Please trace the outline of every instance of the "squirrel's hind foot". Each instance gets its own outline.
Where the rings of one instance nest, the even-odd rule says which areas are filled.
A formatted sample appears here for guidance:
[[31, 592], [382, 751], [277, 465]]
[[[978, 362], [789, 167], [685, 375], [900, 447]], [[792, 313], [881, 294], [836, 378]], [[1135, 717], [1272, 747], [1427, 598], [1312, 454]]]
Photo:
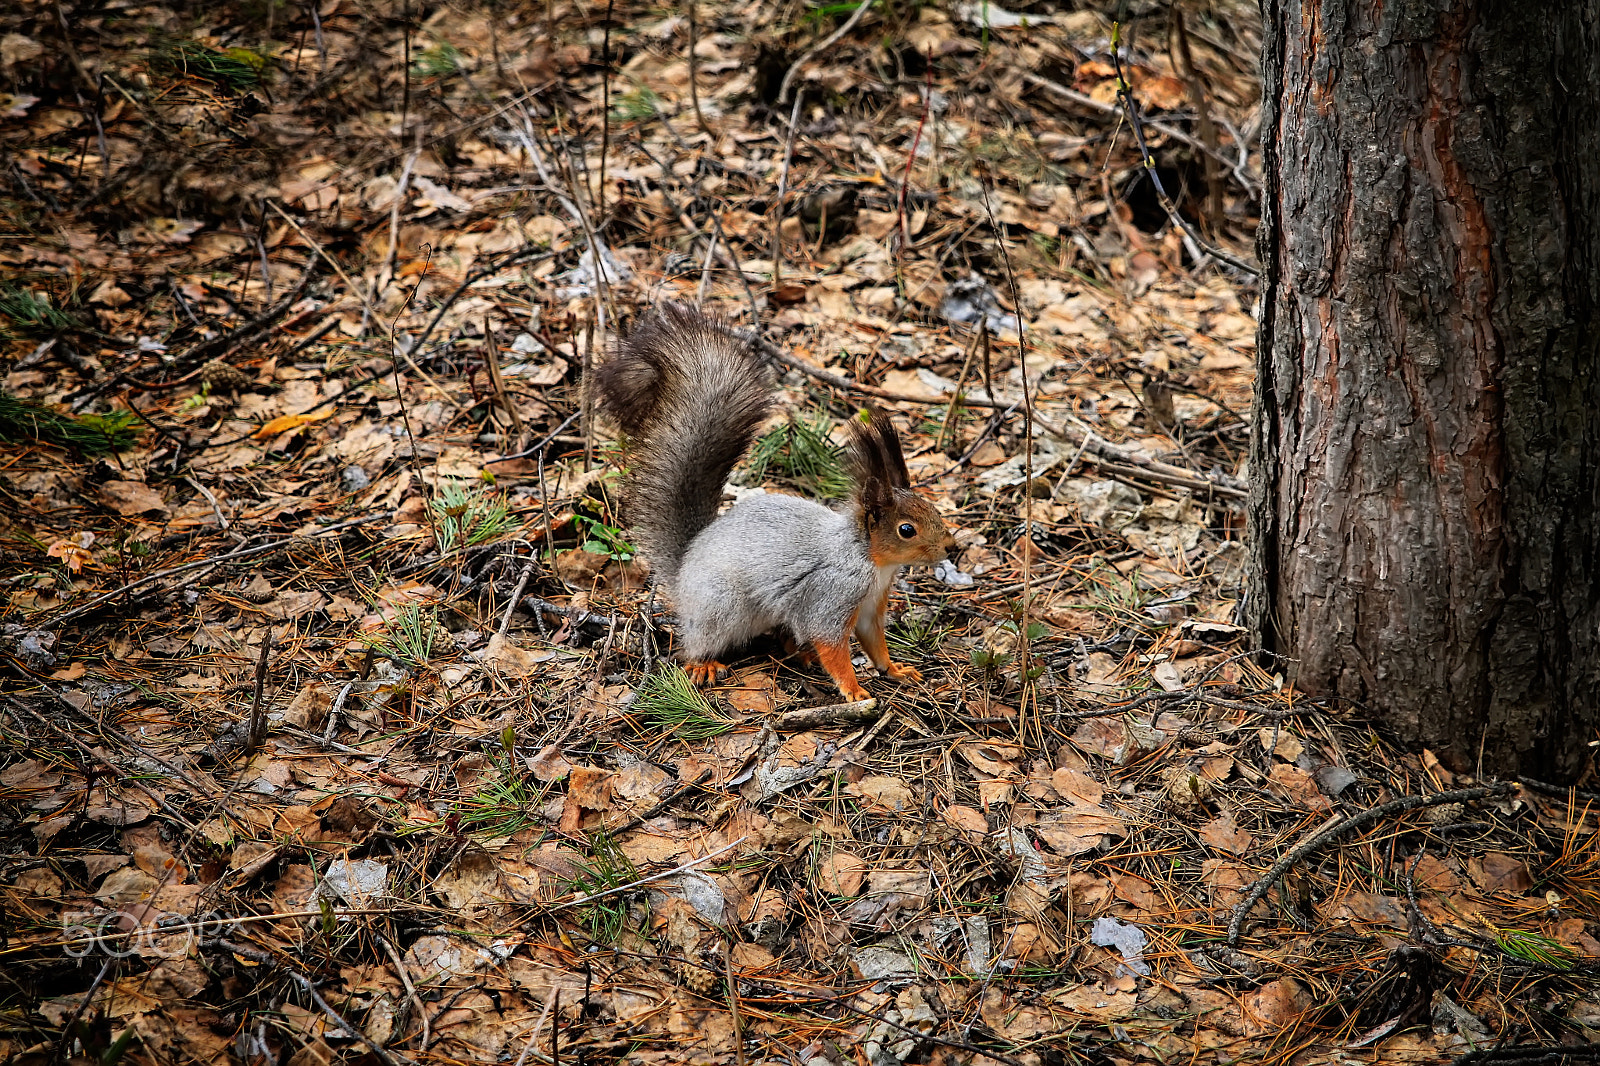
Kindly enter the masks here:
[[716, 661], [709, 660], [685, 663], [684, 669], [691, 682], [698, 687], [709, 685], [728, 675], [729, 669], [726, 665]]
[[786, 654], [794, 660], [797, 665], [808, 666], [816, 665], [820, 662], [817, 653], [810, 645], [801, 642], [791, 634], [783, 634], [782, 643]]

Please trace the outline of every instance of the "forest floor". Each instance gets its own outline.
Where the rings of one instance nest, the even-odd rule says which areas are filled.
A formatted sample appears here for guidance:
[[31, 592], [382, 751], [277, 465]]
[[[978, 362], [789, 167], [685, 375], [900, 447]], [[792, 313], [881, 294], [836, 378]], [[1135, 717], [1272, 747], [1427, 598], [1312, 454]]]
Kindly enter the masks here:
[[[0, 440], [0, 899], [0, 1062], [965, 1064], [1525, 1061], [1600, 1037], [1600, 838], [1589, 794], [1484, 780], [1396, 747], [1361, 708], [1299, 695], [1258, 662], [1236, 620], [1246, 564], [1243, 507], [1255, 332], [1251, 259], [1258, 175], [1255, 5], [1194, 0], [1120, 27], [1139, 128], [1120, 110], [1110, 22], [1096, 11], [957, 3], [682, 6], [339, 0], [197, 4], [20, 2], [0, 11]], [[917, 480], [957, 533], [956, 570], [908, 572], [890, 639], [923, 682], [866, 677], [875, 705], [841, 705], [825, 674], [759, 644], [701, 702], [672, 682], [670, 606], [650, 601], [621, 510], [613, 429], [584, 412], [582, 374], [647, 306], [667, 298], [702, 303], [772, 343], [784, 403], [735, 488], [840, 493], [834, 429], [868, 398], [895, 413]], [[1193, 233], [1176, 228], [1140, 164], [1138, 135]]]

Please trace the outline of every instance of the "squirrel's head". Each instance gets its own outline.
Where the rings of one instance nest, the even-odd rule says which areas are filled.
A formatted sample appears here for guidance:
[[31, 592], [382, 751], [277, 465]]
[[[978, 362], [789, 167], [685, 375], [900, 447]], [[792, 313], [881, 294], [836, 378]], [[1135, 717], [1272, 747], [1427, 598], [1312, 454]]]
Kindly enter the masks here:
[[850, 423], [852, 448], [857, 484], [856, 499], [859, 519], [868, 538], [872, 558], [877, 565], [933, 564], [946, 558], [956, 545], [937, 510], [929, 501], [912, 490], [900, 440], [888, 417], [876, 408], [864, 407]]

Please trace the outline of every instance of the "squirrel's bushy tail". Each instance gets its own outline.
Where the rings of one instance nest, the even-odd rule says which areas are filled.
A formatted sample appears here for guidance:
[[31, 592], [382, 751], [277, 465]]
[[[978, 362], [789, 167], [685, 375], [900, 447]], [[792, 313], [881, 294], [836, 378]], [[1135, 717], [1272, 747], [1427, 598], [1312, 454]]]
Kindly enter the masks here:
[[689, 543], [715, 518], [725, 481], [774, 403], [767, 372], [750, 345], [698, 310], [677, 304], [665, 304], [644, 317], [614, 356], [598, 369], [595, 382], [602, 402], [630, 438], [631, 470], [628, 493], [631, 526], [658, 583], [671, 585]]

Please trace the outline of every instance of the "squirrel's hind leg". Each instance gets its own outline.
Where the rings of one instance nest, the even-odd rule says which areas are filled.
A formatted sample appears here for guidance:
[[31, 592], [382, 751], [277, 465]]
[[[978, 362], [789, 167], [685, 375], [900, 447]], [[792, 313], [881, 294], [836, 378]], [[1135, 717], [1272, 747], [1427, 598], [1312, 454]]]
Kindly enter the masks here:
[[782, 635], [782, 643], [786, 655], [792, 658], [800, 665], [813, 665], [818, 663], [818, 656], [815, 649], [799, 640], [793, 633], [785, 630]]

